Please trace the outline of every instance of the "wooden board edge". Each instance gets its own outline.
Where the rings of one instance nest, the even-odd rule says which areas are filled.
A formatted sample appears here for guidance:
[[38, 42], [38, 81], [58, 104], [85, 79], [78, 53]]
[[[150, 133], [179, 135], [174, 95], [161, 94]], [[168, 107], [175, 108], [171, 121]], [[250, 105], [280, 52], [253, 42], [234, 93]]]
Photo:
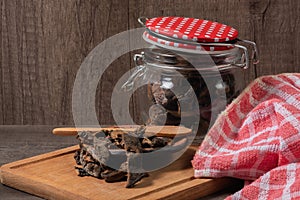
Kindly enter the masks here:
[[[80, 200], [89, 200], [83, 196], [75, 195], [71, 192], [69, 192], [65, 190], [60, 190], [60, 189], [45, 183], [42, 183], [25, 176], [15, 175], [9, 171], [3, 170], [1, 170], [1, 183], [5, 185], [9, 186], [36, 196], [51, 200], [75, 200], [73, 199]], [[22, 179], [19, 178], [21, 177]]]
[[[132, 200], [136, 199], [141, 200], [157, 199], [170, 200], [177, 199], [175, 200], [194, 199], [198, 199], [205, 196], [221, 190], [229, 186], [229, 183], [232, 183], [232, 179], [228, 178], [221, 178], [219, 179], [192, 179], [189, 181], [176, 185], [172, 187], [168, 187], [164, 189], [139, 196], [131, 199]], [[2, 183], [8, 186], [14, 187], [20, 190], [46, 199], [52, 200], [71, 200], [75, 199], [82, 200], [88, 200], [88, 198], [78, 195], [72, 193], [65, 190], [61, 190], [48, 184], [42, 183], [38, 181], [33, 180], [27, 177], [23, 177], [20, 181], [20, 176], [16, 179], [15, 175], [11, 173], [6, 171], [2, 171]]]
[[[47, 184], [37, 181], [33, 180], [27, 177], [19, 175], [20, 174], [16, 175], [13, 173], [14, 169], [27, 165], [41, 161], [46, 159], [53, 158], [70, 153], [80, 148], [77, 144], [73, 146], [69, 147], [36, 156], [24, 159], [10, 163], [2, 165], [0, 168], [0, 182], [4, 185], [15, 188], [22, 191], [41, 197], [49, 199], [67, 199], [63, 194], [68, 193], [68, 197], [70, 197], [70, 200], [75, 199], [86, 199], [83, 197], [75, 196], [71, 193], [66, 191], [62, 191], [58, 192], [56, 188], [50, 185], [46, 187], [51, 188], [50, 191], [45, 190], [40, 186]], [[20, 177], [22, 178], [20, 181]]]
[[[33, 163], [41, 161], [45, 159], [48, 159], [63, 155], [70, 153], [79, 149], [79, 147], [78, 145], [74, 145], [74, 146], [69, 147], [58, 150], [43, 154], [28, 158], [27, 158], [13, 162], [6, 164], [5, 164], [0, 167], [0, 171], [4, 170], [8, 171], [7, 170], [16, 168]], [[1, 175], [0, 177], [1, 179]]]
[[151, 199], [170, 200], [177, 199], [175, 200], [180, 200], [191, 199], [189, 200], [197, 199], [212, 194], [228, 187], [233, 183], [235, 179], [231, 178], [226, 178], [206, 179], [204, 178], [200, 179], [196, 179], [194, 178], [189, 181], [181, 184], [175, 185], [174, 187], [170, 187], [160, 191], [151, 193], [145, 196], [141, 196], [140, 198], [135, 198], [133, 199], [144, 200]]

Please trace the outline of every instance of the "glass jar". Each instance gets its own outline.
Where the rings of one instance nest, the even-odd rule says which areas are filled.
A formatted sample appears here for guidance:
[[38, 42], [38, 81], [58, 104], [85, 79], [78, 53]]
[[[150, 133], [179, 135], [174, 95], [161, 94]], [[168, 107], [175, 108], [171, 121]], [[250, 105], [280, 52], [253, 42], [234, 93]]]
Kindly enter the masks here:
[[[247, 48], [240, 43], [246, 43], [253, 46], [253, 51], [252, 58], [257, 59], [255, 58], [257, 52], [255, 42], [235, 40], [221, 43], [202, 43], [175, 38], [171, 38], [163, 34], [160, 35], [147, 28], [142, 38], [152, 45], [139, 54], [134, 55], [134, 60], [136, 65], [136, 69], [129, 79], [122, 87], [127, 91], [139, 89], [141, 92], [137, 94], [138, 98], [139, 112], [143, 119], [142, 123], [153, 125], [183, 125], [197, 131], [197, 143], [201, 140], [215, 120], [218, 114], [224, 110], [227, 104], [231, 103], [233, 99], [237, 97], [244, 88], [246, 84], [243, 75], [249, 66], [249, 57]], [[171, 42], [175, 42], [173, 46], [169, 45]], [[148, 92], [146, 96], [142, 93]]]

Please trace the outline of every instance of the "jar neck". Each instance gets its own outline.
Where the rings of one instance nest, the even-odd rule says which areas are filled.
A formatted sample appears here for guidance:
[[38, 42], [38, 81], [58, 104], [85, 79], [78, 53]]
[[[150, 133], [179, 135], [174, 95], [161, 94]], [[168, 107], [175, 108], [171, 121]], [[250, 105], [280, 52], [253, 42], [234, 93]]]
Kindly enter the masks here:
[[198, 70], [205, 71], [212, 71], [219, 70], [217, 71], [229, 70], [237, 67], [236, 64], [243, 62], [242, 54], [237, 47], [229, 50], [216, 52], [206, 52], [195, 54], [185, 53], [173, 51], [152, 45], [150, 48], [145, 49], [144, 55], [144, 60], [143, 60], [145, 64], [151, 67], [159, 68], [167, 70], [192, 71]]

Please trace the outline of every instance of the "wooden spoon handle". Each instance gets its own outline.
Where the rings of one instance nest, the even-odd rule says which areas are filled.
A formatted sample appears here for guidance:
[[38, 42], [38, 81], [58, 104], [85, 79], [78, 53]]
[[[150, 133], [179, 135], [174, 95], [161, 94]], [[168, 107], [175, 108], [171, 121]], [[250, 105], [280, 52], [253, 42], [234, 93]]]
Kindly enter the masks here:
[[[74, 127], [58, 128], [53, 129], [53, 134], [57, 135], [68, 136], [72, 136], [77, 135], [77, 132], [82, 131], [90, 131], [95, 132], [103, 130], [111, 130], [115, 132], [125, 133], [130, 131], [134, 131], [137, 127], [138, 126], [122, 126], [120, 127], [116, 127], [98, 128], [84, 127], [78, 128]], [[186, 136], [186, 135], [191, 133], [191, 129], [185, 127], [179, 126], [147, 126], [145, 131], [147, 135], [154, 135], [164, 137], [169, 137], [182, 136]]]

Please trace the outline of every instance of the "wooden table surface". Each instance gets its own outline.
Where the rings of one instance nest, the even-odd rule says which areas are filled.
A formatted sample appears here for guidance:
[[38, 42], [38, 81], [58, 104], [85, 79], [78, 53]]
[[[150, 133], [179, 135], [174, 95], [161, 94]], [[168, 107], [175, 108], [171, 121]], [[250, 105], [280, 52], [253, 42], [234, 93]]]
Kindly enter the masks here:
[[[53, 128], [58, 126], [21, 126], [13, 125], [15, 126], [8, 125], [6, 126], [0, 126], [0, 165], [41, 154], [53, 151], [59, 149], [77, 144], [75, 137], [70, 137], [54, 136], [51, 132]], [[0, 188], [1, 200], [9, 200], [7, 199], [16, 200], [20, 199], [33, 200], [37, 200], [42, 198], [36, 197], [31, 195], [0, 184]], [[240, 189], [242, 185], [242, 183], [229, 189], [206, 197], [201, 199], [210, 199], [217, 200], [222, 199]]]

